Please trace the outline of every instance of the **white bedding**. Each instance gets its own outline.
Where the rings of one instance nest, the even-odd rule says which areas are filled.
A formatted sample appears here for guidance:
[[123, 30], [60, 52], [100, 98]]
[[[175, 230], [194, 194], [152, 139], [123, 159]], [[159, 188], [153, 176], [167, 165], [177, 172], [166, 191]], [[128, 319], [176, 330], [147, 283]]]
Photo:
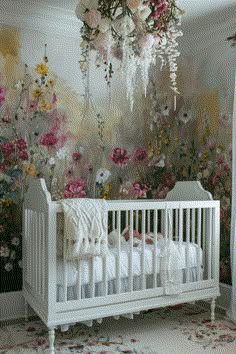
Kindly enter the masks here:
[[[89, 284], [91, 279], [91, 259], [89, 260], [80, 260], [80, 268], [78, 268], [77, 261], [67, 261], [66, 268], [67, 285], [68, 287], [76, 285], [78, 281], [78, 269], [80, 269], [81, 279], [81, 285]], [[120, 272], [121, 278], [127, 278], [129, 274], [129, 251], [130, 253], [129, 243], [122, 245], [120, 253]], [[109, 248], [110, 253], [107, 257], [107, 278], [109, 281], [116, 279], [117, 259], [117, 247], [111, 248]], [[154, 245], [145, 245], [145, 274], [149, 275], [153, 273], [153, 267]], [[133, 276], [140, 276], [141, 272], [142, 256], [142, 252], [140, 247], [133, 247]], [[97, 255], [94, 259], [94, 268], [95, 284], [103, 281], [103, 258]], [[198, 251], [198, 245], [191, 243], [189, 245], [189, 268], [197, 267]], [[64, 282], [64, 265], [62, 257], [57, 257], [57, 286], [63, 286]], [[186, 269], [187, 259], [187, 245], [184, 241], [181, 246], [175, 241], [181, 255], [181, 269]], [[160, 248], [157, 244], [157, 273], [160, 273]], [[202, 249], [200, 249], [200, 263], [202, 266]]]

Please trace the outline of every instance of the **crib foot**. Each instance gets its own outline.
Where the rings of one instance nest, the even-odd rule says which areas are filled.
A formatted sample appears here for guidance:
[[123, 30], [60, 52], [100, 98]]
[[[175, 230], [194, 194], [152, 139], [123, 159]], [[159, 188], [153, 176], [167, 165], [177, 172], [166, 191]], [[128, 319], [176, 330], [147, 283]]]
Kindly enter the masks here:
[[51, 330], [50, 328], [48, 332], [49, 338], [49, 354], [55, 354], [55, 349], [54, 345], [55, 339], [55, 330], [53, 327]]
[[28, 314], [29, 316], [29, 309], [27, 301], [25, 299], [24, 304], [24, 315], [25, 321], [28, 321], [29, 317]]
[[212, 298], [211, 303], [211, 323], [214, 323], [215, 319], [215, 298]]

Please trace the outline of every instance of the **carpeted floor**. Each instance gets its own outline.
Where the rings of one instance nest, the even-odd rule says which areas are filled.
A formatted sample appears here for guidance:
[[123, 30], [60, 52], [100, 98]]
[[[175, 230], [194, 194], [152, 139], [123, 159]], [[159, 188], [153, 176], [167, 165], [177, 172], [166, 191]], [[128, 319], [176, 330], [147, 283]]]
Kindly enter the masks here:
[[[56, 354], [79, 353], [83, 354], [94, 353], [104, 354], [109, 353], [142, 353], [146, 354], [150, 353], [165, 354], [212, 354], [216, 353], [229, 354], [236, 354], [236, 325], [226, 320], [222, 314], [216, 312], [216, 322], [212, 325], [210, 321], [210, 314], [209, 310], [201, 305], [184, 304], [172, 307], [169, 307], [147, 312], [135, 316], [133, 320], [121, 317], [118, 321], [112, 318], [108, 318], [103, 320], [102, 324], [94, 323], [93, 327], [89, 328], [83, 325], [79, 324], [70, 328], [67, 332], [56, 331]], [[0, 329], [0, 354], [10, 354], [16, 353], [25, 354], [47, 353], [48, 343], [48, 338], [47, 329], [40, 320], [33, 320], [29, 322], [22, 322], [14, 324], [2, 326]]]

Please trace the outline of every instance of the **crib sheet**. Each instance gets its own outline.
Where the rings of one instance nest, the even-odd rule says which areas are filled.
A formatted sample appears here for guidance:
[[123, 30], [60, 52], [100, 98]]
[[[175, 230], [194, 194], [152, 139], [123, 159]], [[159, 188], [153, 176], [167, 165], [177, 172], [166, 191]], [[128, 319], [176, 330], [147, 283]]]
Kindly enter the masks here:
[[[63, 286], [64, 282], [64, 276], [66, 273], [67, 283], [68, 287], [76, 285], [78, 280], [78, 271], [80, 271], [81, 281], [81, 285], [85, 285], [90, 283], [91, 275], [91, 260], [81, 260], [79, 267], [77, 261], [67, 261], [66, 266], [66, 270], [64, 269], [64, 265], [62, 257], [57, 257], [57, 286]], [[181, 269], [186, 269], [187, 259], [187, 254], [189, 254], [189, 268], [196, 269], [198, 257], [198, 245], [193, 243], [189, 243], [189, 250], [187, 253], [187, 244], [185, 241], [180, 245], [179, 243], [174, 241], [178, 248], [181, 255]], [[116, 277], [117, 261], [117, 253], [118, 251], [116, 247], [109, 248], [110, 253], [107, 257], [107, 281], [114, 280]], [[121, 278], [127, 278], [129, 273], [129, 255], [130, 249], [128, 241], [126, 245], [122, 245], [120, 252], [120, 274]], [[145, 244], [145, 274], [149, 275], [153, 273], [153, 268], [154, 246]], [[133, 275], [137, 277], [141, 275], [141, 263], [142, 251], [140, 247], [133, 247]], [[95, 284], [103, 281], [103, 258], [96, 256], [94, 259], [94, 272]], [[160, 248], [157, 244], [157, 273], [160, 273]], [[200, 263], [202, 266], [202, 249], [200, 249]], [[191, 272], [189, 277], [194, 276], [192, 272]]]

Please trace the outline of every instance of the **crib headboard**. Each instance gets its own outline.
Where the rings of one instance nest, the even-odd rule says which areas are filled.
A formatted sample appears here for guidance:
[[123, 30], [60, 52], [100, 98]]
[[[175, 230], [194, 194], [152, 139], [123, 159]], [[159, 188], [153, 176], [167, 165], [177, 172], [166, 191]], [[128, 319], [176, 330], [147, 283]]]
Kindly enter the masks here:
[[25, 194], [24, 195], [24, 206], [30, 209], [37, 210], [41, 209], [45, 210], [45, 204], [48, 205], [51, 203], [51, 195], [47, 188], [45, 181], [43, 178], [34, 178], [32, 177], [29, 182], [29, 186]]
[[210, 192], [209, 192], [204, 189], [199, 181], [180, 181], [176, 182], [175, 186], [167, 195], [165, 200], [172, 201], [179, 201], [198, 200], [213, 200], [213, 198]]

